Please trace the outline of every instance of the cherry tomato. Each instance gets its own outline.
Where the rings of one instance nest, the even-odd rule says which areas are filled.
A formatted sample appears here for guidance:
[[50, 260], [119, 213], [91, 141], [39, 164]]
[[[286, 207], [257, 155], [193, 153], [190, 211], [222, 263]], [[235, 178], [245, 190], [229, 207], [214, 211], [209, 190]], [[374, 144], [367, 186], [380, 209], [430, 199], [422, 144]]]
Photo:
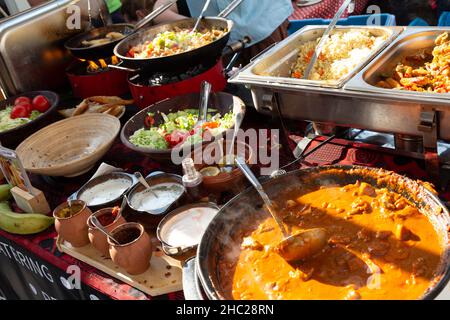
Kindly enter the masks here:
[[153, 116], [147, 115], [144, 120], [145, 125], [147, 128], [151, 128], [154, 124], [155, 120], [154, 120]]
[[39, 111], [39, 112], [43, 112], [47, 111], [50, 107], [50, 103], [49, 102], [44, 96], [40, 95], [39, 95], [35, 97], [32, 102], [33, 106], [33, 109]]
[[16, 106], [19, 105], [25, 106], [28, 112], [31, 114], [32, 110], [33, 112], [33, 107], [31, 103], [32, 102], [24, 102], [26, 101], [16, 104]]
[[31, 112], [28, 111], [26, 107], [26, 106], [20, 104], [15, 106], [14, 106], [12, 110], [10, 115], [11, 119], [24, 118], [29, 118]]
[[15, 99], [14, 105], [23, 104], [23, 103], [27, 103], [31, 105], [32, 101], [30, 98], [22, 96], [23, 97], [19, 97]]

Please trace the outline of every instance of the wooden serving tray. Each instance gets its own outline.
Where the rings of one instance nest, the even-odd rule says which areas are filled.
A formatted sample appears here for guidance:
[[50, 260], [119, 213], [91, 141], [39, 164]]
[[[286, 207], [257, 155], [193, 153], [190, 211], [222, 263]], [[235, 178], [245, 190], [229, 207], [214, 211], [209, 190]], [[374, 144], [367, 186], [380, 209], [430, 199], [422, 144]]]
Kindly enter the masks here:
[[66, 241], [58, 239], [58, 246], [59, 250], [98, 269], [111, 276], [143, 292], [152, 296], [156, 296], [178, 291], [182, 290], [182, 269], [180, 261], [173, 259], [166, 255], [160, 250], [154, 251], [151, 260], [149, 269], [145, 273], [138, 275], [130, 275], [120, 267], [114, 264], [111, 259], [103, 256], [90, 244], [80, 248], [74, 248]]

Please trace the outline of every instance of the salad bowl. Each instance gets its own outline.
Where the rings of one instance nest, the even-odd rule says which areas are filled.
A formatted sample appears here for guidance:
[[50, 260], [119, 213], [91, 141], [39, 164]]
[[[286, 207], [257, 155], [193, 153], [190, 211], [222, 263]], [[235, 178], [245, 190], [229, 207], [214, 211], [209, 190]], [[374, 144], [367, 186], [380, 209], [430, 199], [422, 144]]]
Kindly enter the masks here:
[[[169, 135], [153, 137], [154, 136], [146, 136], [141, 138], [139, 146], [132, 142], [137, 131], [143, 129], [165, 127], [170, 131], [176, 123], [189, 123], [188, 128], [195, 124], [195, 118], [193, 118], [193, 114], [197, 115], [199, 103], [199, 93], [183, 95], [161, 101], [142, 110], [134, 116], [123, 126], [120, 137], [125, 146], [135, 151], [146, 154], [152, 158], [158, 160], [170, 160], [172, 152], [180, 147], [185, 142], [181, 142], [177, 145], [170, 147], [171, 143]], [[215, 137], [224, 135], [228, 131], [234, 129], [234, 116], [239, 113], [245, 113], [245, 104], [241, 99], [228, 93], [219, 92], [217, 93], [212, 93], [209, 100], [209, 115], [214, 119], [217, 115], [221, 116], [220, 124], [227, 122], [227, 127], [222, 129], [218, 128], [212, 129], [211, 132]], [[215, 139], [192, 139], [190, 149], [195, 149], [205, 144], [211, 143]], [[180, 130], [188, 134], [189, 130]], [[188, 156], [190, 152], [186, 152], [185, 156]], [[194, 138], [188, 135], [187, 139]]]
[[[3, 146], [13, 149], [21, 142], [30, 135], [41, 128], [49, 124], [53, 119], [52, 115], [56, 113], [56, 109], [59, 102], [59, 95], [50, 91], [33, 91], [9, 98], [0, 102], [0, 141]], [[15, 100], [19, 97], [26, 97], [32, 99], [39, 95], [44, 96], [50, 104], [50, 106], [46, 111], [42, 113], [33, 120], [18, 119], [12, 120], [6, 113], [3, 117], [1, 114], [9, 107], [13, 107]], [[18, 122], [17, 126], [11, 128], [13, 121]]]

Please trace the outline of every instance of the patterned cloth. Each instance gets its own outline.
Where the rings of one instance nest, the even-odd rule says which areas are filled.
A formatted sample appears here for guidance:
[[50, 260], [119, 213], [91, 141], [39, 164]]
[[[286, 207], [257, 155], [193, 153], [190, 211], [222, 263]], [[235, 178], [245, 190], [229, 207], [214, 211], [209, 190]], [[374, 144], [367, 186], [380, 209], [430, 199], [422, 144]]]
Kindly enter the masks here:
[[[316, 18], [331, 19], [335, 14], [343, 2], [343, 0], [335, 1], [337, 0], [324, 0], [314, 5], [303, 7], [296, 7], [296, 1], [293, 2], [295, 12], [291, 15], [290, 20], [299, 20]], [[365, 14], [364, 11], [369, 1], [370, 0], [357, 0], [356, 3], [354, 14], [352, 15]], [[348, 17], [348, 13], [344, 12], [343, 18]]]

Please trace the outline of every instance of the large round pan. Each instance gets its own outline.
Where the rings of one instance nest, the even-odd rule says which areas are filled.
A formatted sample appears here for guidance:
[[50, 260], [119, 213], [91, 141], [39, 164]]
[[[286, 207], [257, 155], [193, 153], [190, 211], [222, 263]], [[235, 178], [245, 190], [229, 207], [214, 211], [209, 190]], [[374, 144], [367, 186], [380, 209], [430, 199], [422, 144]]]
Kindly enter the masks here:
[[134, 29], [134, 25], [130, 24], [114, 24], [105, 27], [97, 28], [91, 30], [77, 35], [71, 38], [65, 43], [65, 47], [76, 57], [80, 59], [91, 60], [96, 60], [102, 58], [108, 58], [113, 55], [114, 47], [123, 39], [119, 39], [105, 44], [87, 47], [82, 44], [83, 41], [104, 38], [109, 32], [120, 32], [125, 36], [132, 33]]
[[114, 48], [123, 38], [103, 44], [87, 47], [82, 44], [83, 41], [88, 40], [100, 39], [105, 37], [109, 32], [118, 32], [123, 34], [125, 38], [133, 33], [138, 31], [155, 18], [170, 8], [178, 0], [171, 0], [157, 8], [135, 25], [129, 24], [116, 24], [99, 28], [96, 28], [76, 36], [70, 39], [66, 42], [65, 47], [76, 57], [81, 59], [92, 60], [103, 58], [108, 58], [112, 56]]
[[185, 19], [170, 23], [145, 28], [134, 34], [119, 42], [114, 49], [114, 54], [123, 61], [121, 66], [132, 69], [144, 71], [161, 72], [184, 70], [207, 61], [211, 61], [220, 57], [229, 39], [231, 30], [233, 26], [233, 22], [224, 18], [216, 17], [209, 17], [202, 19], [199, 28], [206, 28], [211, 29], [213, 28], [227, 30], [224, 36], [209, 44], [193, 50], [169, 56], [143, 59], [133, 58], [128, 55], [129, 50], [133, 47], [155, 38], [159, 33], [173, 30], [177, 27], [182, 29], [194, 27], [196, 19]]
[[[433, 194], [421, 184], [394, 173], [383, 170], [356, 166], [333, 166], [329, 167], [321, 167], [295, 171], [262, 184], [264, 188], [272, 199], [277, 199], [277, 196], [296, 190], [302, 192], [328, 185], [345, 185], [360, 180], [379, 188], [387, 188], [404, 196], [418, 207], [434, 226], [444, 246], [439, 269], [422, 299], [433, 299], [440, 293], [450, 279], [450, 248], [449, 237], [450, 217], [446, 206]], [[233, 299], [230, 292], [223, 288], [220, 279], [220, 265], [221, 257], [234, 253], [239, 252], [243, 237], [249, 225], [260, 219], [264, 219], [269, 216], [261, 211], [263, 204], [255, 188], [250, 188], [234, 198], [221, 209], [209, 225], [198, 248], [196, 261], [198, 275], [202, 285], [209, 299]]]

